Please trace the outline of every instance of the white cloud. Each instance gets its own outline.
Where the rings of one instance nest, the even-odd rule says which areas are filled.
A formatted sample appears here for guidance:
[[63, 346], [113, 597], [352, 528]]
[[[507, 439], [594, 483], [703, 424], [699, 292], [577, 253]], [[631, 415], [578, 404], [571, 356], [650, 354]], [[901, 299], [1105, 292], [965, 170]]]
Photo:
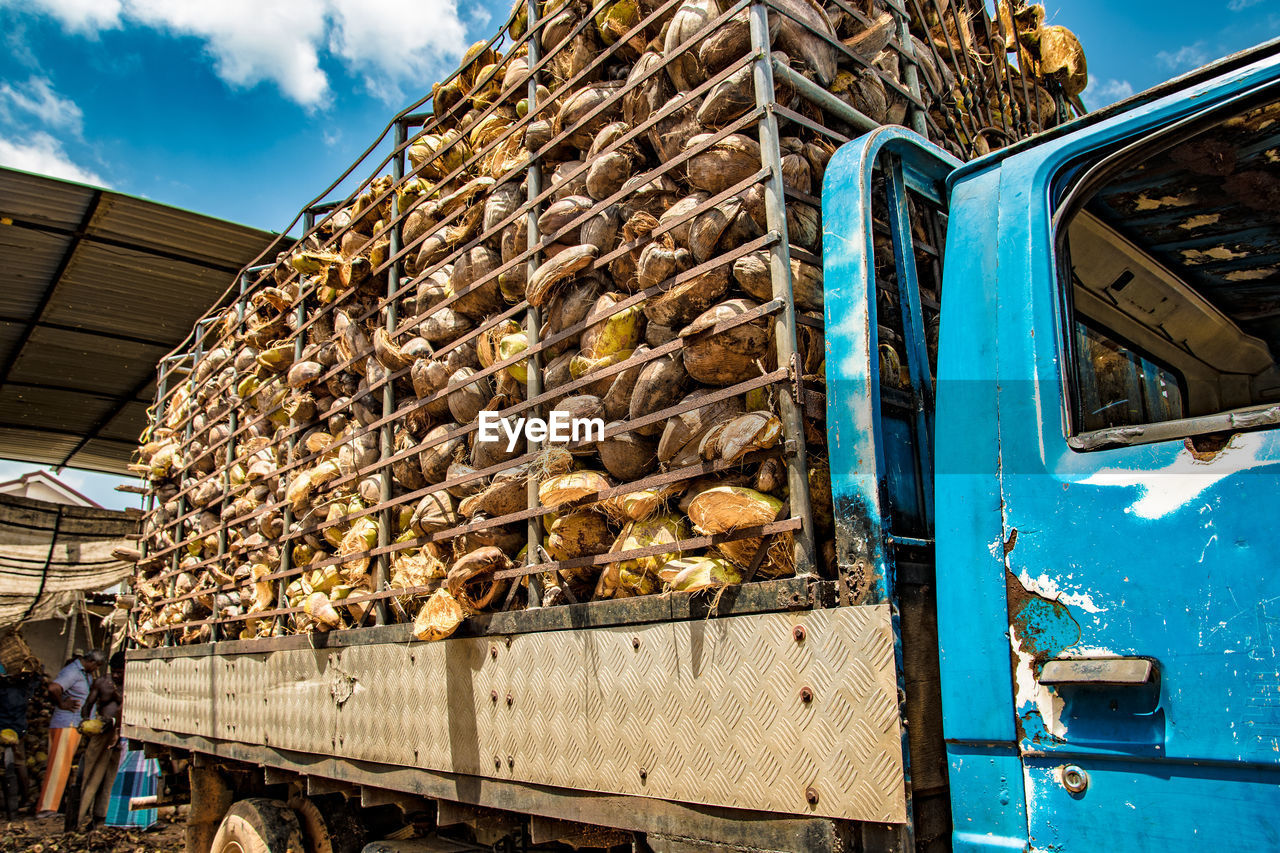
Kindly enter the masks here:
[[433, 69], [438, 70], [442, 57], [459, 57], [467, 45], [465, 28], [459, 17], [455, 0], [428, 0], [407, 4], [399, 0], [330, 0], [333, 12], [333, 26], [330, 33], [329, 48], [352, 70], [362, 74], [370, 90], [386, 100], [400, 98], [400, 86], [413, 81], [420, 87], [427, 85]]
[[318, 106], [328, 96], [328, 82], [320, 66], [315, 46], [325, 31], [325, 3], [321, 0], [220, 0], [212, 3], [201, 0], [128, 0], [126, 14], [131, 20], [179, 36], [193, 36], [205, 42], [205, 50], [213, 58], [216, 74], [233, 87], [249, 87], [266, 80], [274, 81], [286, 96], [304, 106]]
[[[459, 16], [456, 0], [418, 0], [412, 4], [396, 0], [136, 0], [28, 0], [21, 8], [34, 9], [57, 18], [69, 31], [90, 34], [131, 23], [179, 37], [192, 37], [202, 42], [218, 76], [231, 87], [251, 87], [263, 82], [273, 82], [286, 97], [309, 109], [325, 105], [330, 95], [330, 82], [321, 65], [322, 56], [332, 57], [362, 78], [368, 90], [389, 101], [403, 98], [403, 89], [420, 90], [467, 47], [466, 28]], [[19, 5], [12, 0], [0, 0], [0, 4]]]
[[103, 186], [105, 181], [96, 173], [77, 165], [65, 151], [61, 142], [49, 134], [42, 131], [28, 134], [20, 140], [0, 136], [0, 165], [24, 171], [47, 175], [88, 184]]
[[79, 136], [82, 129], [83, 113], [76, 103], [60, 96], [54, 91], [50, 79], [32, 76], [25, 84], [14, 86], [7, 83], [0, 83], [0, 115], [9, 116], [12, 110], [23, 112], [37, 119], [46, 127], [63, 130]]
[[92, 36], [105, 29], [113, 29], [119, 27], [121, 22], [122, 0], [24, 0], [6, 0], [2, 5], [11, 5], [28, 9], [35, 8], [59, 20], [65, 28], [74, 32]]
[[1238, 12], [1251, 7], [1260, 3], [1263, 0], [1229, 0], [1227, 7], [1231, 12]]
[[1134, 92], [1133, 87], [1127, 80], [1101, 79], [1091, 77], [1086, 92], [1086, 96], [1092, 104], [1098, 107], [1105, 106], [1130, 97]]
[[1177, 51], [1161, 51], [1156, 54], [1156, 60], [1172, 70], [1180, 70], [1186, 68], [1194, 68], [1206, 63], [1210, 57], [1205, 51], [1204, 42], [1198, 42], [1194, 44], [1182, 46]]

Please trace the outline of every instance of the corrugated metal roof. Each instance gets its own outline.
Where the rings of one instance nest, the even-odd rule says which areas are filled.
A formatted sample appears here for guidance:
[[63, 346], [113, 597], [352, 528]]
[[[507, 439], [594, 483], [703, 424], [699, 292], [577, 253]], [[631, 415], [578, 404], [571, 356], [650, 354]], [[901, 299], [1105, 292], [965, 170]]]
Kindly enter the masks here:
[[277, 235], [118, 193], [0, 167], [0, 458], [124, 474], [137, 438], [146, 425], [146, 409], [155, 393], [156, 362], [185, 339], [193, 325], [231, 284], [236, 273], [266, 248]]

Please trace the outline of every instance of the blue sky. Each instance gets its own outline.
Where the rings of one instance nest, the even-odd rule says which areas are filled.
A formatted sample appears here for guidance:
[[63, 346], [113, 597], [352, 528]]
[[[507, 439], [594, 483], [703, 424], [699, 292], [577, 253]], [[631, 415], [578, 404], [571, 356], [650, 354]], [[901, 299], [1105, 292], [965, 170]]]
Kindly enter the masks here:
[[[394, 111], [428, 93], [431, 83], [449, 70], [471, 42], [488, 36], [505, 18], [510, 3], [501, 0], [0, 0], [0, 164], [76, 179], [266, 229], [283, 230], [301, 206], [327, 186], [374, 138]], [[1126, 0], [1047, 0], [1047, 21], [1074, 29], [1085, 46], [1092, 82], [1083, 99], [1095, 109], [1224, 55], [1280, 35], [1280, 0]], [[111, 478], [75, 473], [66, 478], [105, 505], [124, 506], [131, 498], [113, 492]], [[0, 480], [31, 468], [0, 461]]]

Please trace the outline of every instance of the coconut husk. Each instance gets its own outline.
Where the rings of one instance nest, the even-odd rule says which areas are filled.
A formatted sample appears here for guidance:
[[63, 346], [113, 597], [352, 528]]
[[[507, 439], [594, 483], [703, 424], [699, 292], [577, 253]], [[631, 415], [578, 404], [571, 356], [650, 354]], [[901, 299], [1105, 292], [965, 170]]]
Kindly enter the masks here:
[[699, 443], [699, 453], [703, 459], [733, 462], [749, 453], [774, 446], [781, 440], [782, 428], [780, 419], [770, 411], [751, 411], [715, 425], [706, 432]]
[[[596, 588], [596, 599], [617, 598], [648, 594], [658, 591], [660, 584], [658, 572], [667, 562], [682, 557], [680, 550], [674, 548], [668, 553], [609, 563], [602, 572]], [[688, 537], [684, 520], [676, 515], [662, 515], [643, 521], [628, 523], [611, 548], [609, 553], [617, 553], [665, 544], [672, 544]]]
[[787, 13], [779, 15], [777, 42], [779, 48], [793, 58], [802, 62], [812, 70], [820, 85], [829, 86], [835, 78], [837, 71], [837, 52], [833, 44], [838, 38], [827, 12], [816, 0], [779, 0], [779, 7]]
[[471, 320], [465, 316], [449, 307], [437, 308], [419, 324], [418, 331], [421, 336], [430, 343], [439, 344], [451, 341], [462, 335], [472, 327]]
[[[674, 405], [679, 399], [688, 380], [688, 375], [683, 366], [683, 357], [679, 351], [650, 360], [640, 369], [632, 394], [628, 411], [629, 419], [634, 421]], [[656, 435], [660, 430], [660, 424], [652, 424], [637, 431], [643, 435]]]
[[554, 287], [592, 264], [599, 254], [599, 250], [596, 246], [583, 244], [565, 249], [539, 266], [529, 280], [526, 289], [526, 295], [532, 305], [541, 306], [546, 304]]
[[[731, 187], [758, 171], [762, 166], [760, 146], [756, 141], [740, 133], [734, 133], [712, 143], [689, 159], [687, 165], [688, 181], [696, 188], [714, 195]], [[684, 147], [687, 151], [709, 143], [715, 134], [701, 133], [688, 139]]]
[[611, 497], [601, 503], [602, 509], [608, 517], [621, 524], [633, 521], [643, 521], [650, 518], [666, 507], [668, 501], [682, 491], [682, 484], [672, 484], [639, 490]]
[[[739, 258], [733, 263], [733, 278], [746, 293], [762, 302], [770, 301], [773, 297], [770, 254], [766, 251], [757, 251]], [[792, 291], [796, 302], [802, 309], [823, 310], [823, 278], [821, 268], [793, 257], [791, 261]]]
[[[698, 461], [698, 448], [703, 435], [717, 423], [735, 417], [743, 412], [743, 400], [737, 396], [701, 406], [668, 419], [664, 425], [657, 449], [658, 458], [668, 469]], [[713, 393], [705, 389], [697, 389], [684, 398], [685, 403], [694, 401]]]
[[[630, 402], [633, 396], [635, 384], [644, 365], [640, 363], [635, 363], [625, 369], [610, 380], [607, 389], [602, 397], [605, 419], [618, 420], [626, 417], [629, 412]], [[642, 344], [632, 351], [630, 360], [637, 361], [650, 349]]]
[[604, 516], [589, 510], [579, 510], [556, 516], [550, 523], [545, 546], [548, 554], [554, 560], [564, 560], [608, 552], [614, 540]]
[[607, 293], [598, 297], [585, 319], [589, 324], [582, 334], [580, 341], [581, 352], [589, 358], [598, 359], [626, 350], [633, 350], [641, 338], [643, 301], [618, 311], [617, 306], [628, 298], [624, 293]]
[[[596, 449], [607, 472], [619, 482], [630, 482], [639, 479], [654, 470], [657, 466], [656, 443], [639, 435], [635, 430], [617, 434], [596, 443]], [[606, 426], [606, 432], [620, 423], [615, 421]]]
[[[761, 373], [760, 360], [766, 356], [769, 343], [769, 334], [765, 319], [759, 318], [714, 335], [701, 337], [687, 343], [683, 350], [685, 367], [691, 377], [708, 385], [724, 386], [737, 384]], [[681, 337], [689, 337], [735, 317], [756, 307], [756, 303], [743, 299], [733, 299], [722, 303], [705, 312], [681, 331]]]
[[615, 204], [609, 206], [589, 219], [581, 228], [579, 238], [582, 243], [595, 246], [602, 254], [612, 250], [616, 243], [621, 221], [621, 205]]
[[699, 59], [699, 46], [677, 53], [680, 46], [696, 38], [705, 37], [701, 30], [721, 12], [720, 4], [714, 0], [686, 0], [677, 8], [666, 29], [662, 55], [668, 58], [667, 72], [677, 91], [686, 92], [696, 87], [706, 79], [706, 72]]
[[[565, 412], [570, 422], [594, 419], [603, 419], [604, 409], [601, 399], [597, 396], [589, 394], [579, 394], [560, 401], [548, 414], [549, 420], [558, 412]], [[594, 452], [594, 443], [588, 443], [582, 447], [571, 449], [575, 455], [589, 455]], [[572, 437], [562, 441], [555, 441], [549, 437], [546, 443], [549, 448], [559, 447], [570, 448]], [[568, 434], [572, 436], [572, 429]]]
[[493, 385], [489, 377], [485, 376], [469, 381], [476, 371], [470, 368], [462, 368], [452, 374], [449, 380], [449, 386], [455, 388], [447, 394], [449, 409], [456, 423], [465, 424], [474, 421], [480, 412], [487, 404], [493, 395]]
[[419, 464], [425, 479], [430, 483], [439, 483], [444, 481], [447, 473], [448, 465], [452, 462], [454, 455], [458, 448], [464, 445], [465, 439], [461, 436], [441, 440], [445, 435], [459, 428], [456, 423], [440, 424], [428, 432], [423, 439], [424, 448], [419, 452]]
[[424, 496], [413, 511], [409, 524], [410, 528], [419, 535], [426, 535], [457, 526], [459, 519], [452, 496], [446, 490], [439, 490]]
[[464, 609], [478, 611], [492, 604], [506, 587], [507, 581], [493, 581], [492, 573], [512, 567], [510, 561], [502, 550], [493, 546], [483, 546], [464, 555], [451, 566], [446, 577], [446, 589]]
[[[745, 487], [729, 486], [717, 486], [698, 493], [688, 504], [688, 514], [695, 531], [703, 535], [716, 535], [729, 533], [735, 530], [767, 524], [776, 520], [784, 504], [781, 500]], [[768, 557], [758, 571], [762, 577], [778, 577], [794, 573], [794, 560], [791, 534], [773, 537], [773, 542], [769, 546]], [[762, 543], [762, 538], [749, 538], [716, 544], [716, 549], [732, 562], [741, 567], [749, 566]]]
[[590, 197], [582, 195], [570, 195], [553, 203], [543, 212], [538, 221], [539, 233], [545, 237], [554, 237], [558, 240], [572, 244], [577, 241], [578, 229], [559, 233], [592, 207], [594, 202]]
[[435, 591], [414, 617], [412, 633], [416, 640], [425, 641], [433, 641], [447, 638], [453, 634], [465, 618], [465, 613], [461, 605], [447, 589], [442, 588]]
[[743, 578], [737, 567], [727, 560], [719, 557], [696, 556], [668, 561], [659, 571], [659, 576], [668, 590], [686, 592], [693, 592], [711, 589], [718, 589], [743, 582]]
[[553, 508], [572, 503], [609, 488], [609, 481], [599, 472], [584, 470], [555, 475], [544, 480], [539, 487], [539, 501], [542, 506]]

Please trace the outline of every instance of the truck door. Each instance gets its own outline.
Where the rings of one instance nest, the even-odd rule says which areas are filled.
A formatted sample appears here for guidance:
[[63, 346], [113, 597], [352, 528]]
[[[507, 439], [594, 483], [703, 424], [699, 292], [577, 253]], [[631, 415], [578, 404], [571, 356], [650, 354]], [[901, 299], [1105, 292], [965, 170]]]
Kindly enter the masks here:
[[990, 544], [1004, 559], [1015, 716], [1031, 849], [1096, 850], [1103, 844], [1127, 850], [1165, 850], [1185, 842], [1274, 850], [1280, 843], [1280, 529], [1280, 365], [1280, 64], [1273, 50], [1211, 79], [1009, 157], [999, 167], [998, 278], [995, 323], [1002, 541]]

